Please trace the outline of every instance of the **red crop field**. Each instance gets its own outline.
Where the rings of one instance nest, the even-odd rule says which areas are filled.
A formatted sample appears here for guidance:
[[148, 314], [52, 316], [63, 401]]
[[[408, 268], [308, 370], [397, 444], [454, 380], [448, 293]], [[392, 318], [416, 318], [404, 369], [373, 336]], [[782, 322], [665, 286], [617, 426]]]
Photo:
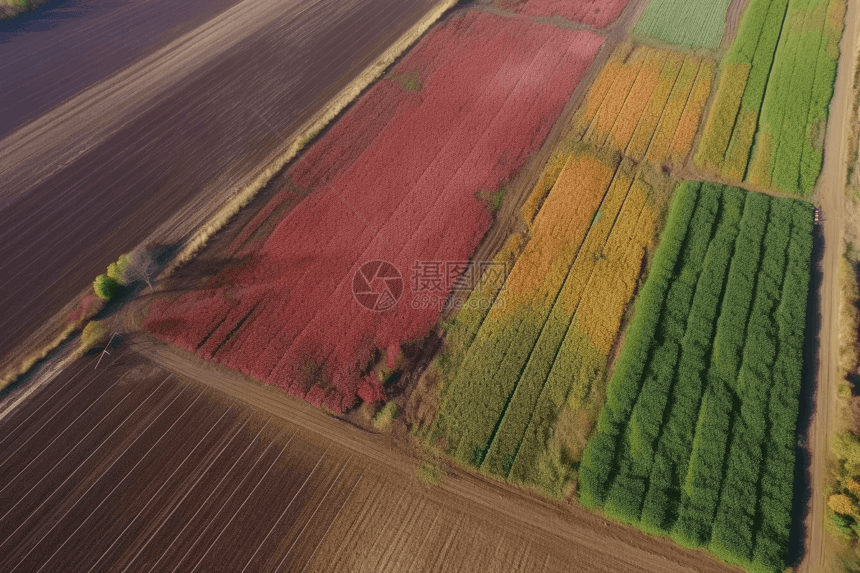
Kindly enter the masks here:
[[[424, 337], [440, 317], [440, 307], [413, 305], [411, 275], [417, 261], [468, 261], [493, 221], [491, 206], [477, 194], [495, 190], [522, 167], [530, 154], [537, 151], [603, 42], [599, 35], [473, 11], [431, 31], [385, 80], [378, 82], [288, 173], [295, 188], [272, 200], [279, 204], [295, 198], [296, 188], [308, 195], [276, 224], [268, 236], [236, 251], [242, 266], [221, 272], [206, 289], [153, 303], [144, 326], [165, 340], [340, 413], [354, 404], [358, 395], [369, 401], [382, 396], [380, 381], [361, 374], [381, 349], [389, 359], [408, 341]], [[358, 269], [370, 280], [369, 289], [402, 298], [395, 304], [380, 298], [374, 312], [361, 305], [353, 294]], [[372, 261], [389, 261], [391, 265], [361, 266]], [[450, 292], [448, 285], [438, 298], [444, 300]]]
[[521, 14], [540, 17], [558, 16], [596, 28], [604, 28], [616, 20], [627, 5], [630, 0], [583, 0], [579, 1], [563, 0], [528, 0], [516, 10]]

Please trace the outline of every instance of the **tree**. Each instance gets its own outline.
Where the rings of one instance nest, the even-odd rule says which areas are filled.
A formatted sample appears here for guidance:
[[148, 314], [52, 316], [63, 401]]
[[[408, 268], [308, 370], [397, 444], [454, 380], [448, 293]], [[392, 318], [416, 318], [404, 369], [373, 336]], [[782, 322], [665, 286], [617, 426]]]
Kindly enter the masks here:
[[120, 282], [106, 274], [100, 274], [95, 280], [93, 284], [94, 290], [98, 297], [104, 300], [109, 300], [114, 297], [122, 286]]
[[157, 272], [158, 268], [149, 249], [140, 249], [120, 257], [121, 262], [125, 256], [126, 263], [124, 269], [123, 280], [123, 284], [127, 284], [139, 280], [145, 282], [149, 287], [151, 293], [153, 290], [153, 281]]
[[853, 511], [853, 504], [851, 499], [849, 496], [842, 494], [834, 494], [828, 497], [828, 506], [838, 513], [845, 515], [850, 515]]

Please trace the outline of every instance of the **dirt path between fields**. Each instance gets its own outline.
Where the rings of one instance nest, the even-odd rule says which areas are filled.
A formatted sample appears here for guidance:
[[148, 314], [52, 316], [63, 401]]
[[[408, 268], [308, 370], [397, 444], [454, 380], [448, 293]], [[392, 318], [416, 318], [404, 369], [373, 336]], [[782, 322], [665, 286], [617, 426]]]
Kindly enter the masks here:
[[817, 573], [829, 570], [828, 557], [825, 553], [825, 510], [826, 506], [825, 485], [828, 443], [835, 421], [839, 322], [839, 285], [838, 276], [842, 238], [842, 215], [845, 193], [847, 146], [857, 39], [860, 34], [860, 0], [849, 0], [834, 96], [831, 105], [826, 139], [824, 165], [820, 181], [819, 192], [823, 219], [824, 249], [822, 265], [820, 346], [814, 416], [808, 435], [811, 458], [811, 505], [806, 521], [806, 551], [797, 571], [801, 573]]

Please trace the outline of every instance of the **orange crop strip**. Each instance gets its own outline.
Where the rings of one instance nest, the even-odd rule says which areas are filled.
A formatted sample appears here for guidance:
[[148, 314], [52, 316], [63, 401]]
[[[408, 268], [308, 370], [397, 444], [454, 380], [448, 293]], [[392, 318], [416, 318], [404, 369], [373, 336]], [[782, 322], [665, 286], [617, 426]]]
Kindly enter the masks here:
[[694, 86], [680, 120], [671, 146], [670, 157], [675, 165], [681, 165], [689, 153], [698, 129], [703, 110], [710, 93], [714, 74], [713, 62], [709, 60], [703, 60]]
[[616, 80], [625, 60], [635, 47], [629, 43], [623, 43], [615, 50], [590, 89], [586, 98], [585, 104], [579, 108], [573, 119], [573, 134], [576, 139], [580, 139], [584, 136], [599, 110], [603, 102]]
[[506, 282], [504, 307], [493, 307], [491, 315], [499, 312], [508, 315], [527, 305], [545, 304], [547, 295], [557, 293], [601, 203], [614, 174], [616, 165], [609, 165], [590, 154], [580, 154], [570, 158], [535, 219], [530, 240]]
[[627, 155], [638, 161], [642, 161], [644, 158], [679, 74], [684, 60], [684, 55], [678, 52], [670, 51], [662, 70], [656, 87], [643, 111], [626, 151]]
[[700, 58], [687, 54], [681, 70], [658, 125], [657, 130], [646, 155], [646, 159], [655, 163], [662, 163], [668, 159], [673, 139], [694, 84], [701, 62]]
[[620, 151], [624, 151], [627, 147], [646, 107], [659, 82], [662, 69], [667, 61], [668, 51], [642, 48], [645, 53], [645, 60], [621, 110], [610, 132], [606, 144]]
[[618, 169], [610, 186], [605, 200], [597, 214], [561, 292], [559, 299], [556, 304], [563, 304], [563, 314], [568, 317], [573, 316], [592, 274], [596, 263], [600, 258], [621, 209], [624, 204], [633, 180], [632, 172], [629, 166], [623, 165]]
[[616, 79], [606, 97], [603, 101], [584, 139], [585, 141], [594, 145], [599, 148], [603, 146], [625, 103], [648, 53], [647, 48], [638, 48], [633, 51], [628, 60], [616, 73]]

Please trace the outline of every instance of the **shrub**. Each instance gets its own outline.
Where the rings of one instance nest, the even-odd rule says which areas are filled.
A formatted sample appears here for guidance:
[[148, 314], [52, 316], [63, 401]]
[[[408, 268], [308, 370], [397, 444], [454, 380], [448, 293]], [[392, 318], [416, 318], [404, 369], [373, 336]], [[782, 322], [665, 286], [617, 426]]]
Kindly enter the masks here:
[[374, 417], [372, 422], [374, 427], [378, 430], [383, 432], [389, 430], [393, 421], [397, 418], [399, 414], [397, 404], [393, 401], [385, 404], [385, 405]]
[[90, 321], [85, 326], [82, 332], [79, 347], [79, 352], [82, 354], [86, 353], [97, 346], [99, 343], [103, 342], [106, 335], [106, 331], [101, 321]]
[[93, 284], [95, 294], [100, 298], [107, 301], [113, 298], [118, 293], [122, 286], [120, 282], [106, 274], [100, 274], [95, 280]]

